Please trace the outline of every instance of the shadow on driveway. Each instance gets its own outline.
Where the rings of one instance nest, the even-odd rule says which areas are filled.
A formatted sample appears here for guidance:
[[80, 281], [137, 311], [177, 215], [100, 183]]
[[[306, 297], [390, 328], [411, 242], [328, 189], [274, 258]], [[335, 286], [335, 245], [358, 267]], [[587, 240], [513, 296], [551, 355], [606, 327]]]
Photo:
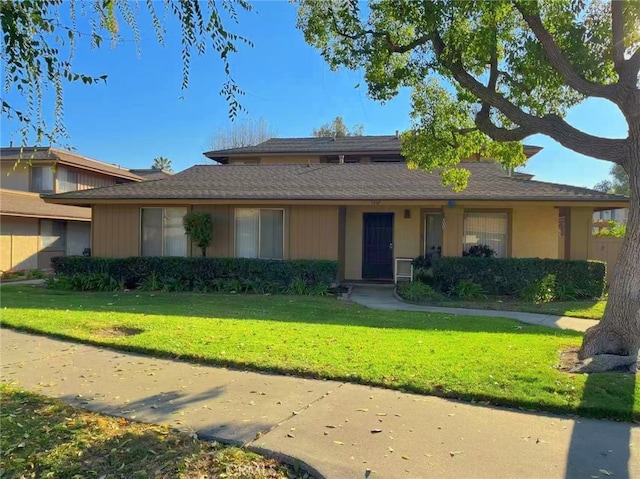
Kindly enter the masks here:
[[[599, 478], [603, 479], [610, 476], [619, 479], [629, 479], [640, 471], [632, 471], [630, 446], [633, 423], [623, 422], [613, 424], [609, 423], [605, 434], [601, 421], [577, 418], [572, 433], [567, 462], [566, 479]], [[609, 404], [608, 398], [615, 396], [616, 402], [624, 408], [620, 415], [630, 421], [633, 419], [634, 397], [636, 374], [610, 373], [588, 375], [579, 409], [589, 410], [592, 414], [599, 406]], [[623, 380], [611, 381], [613, 375], [623, 375]], [[603, 410], [605, 416], [604, 406], [600, 406]], [[612, 389], [613, 383], [617, 386]]]

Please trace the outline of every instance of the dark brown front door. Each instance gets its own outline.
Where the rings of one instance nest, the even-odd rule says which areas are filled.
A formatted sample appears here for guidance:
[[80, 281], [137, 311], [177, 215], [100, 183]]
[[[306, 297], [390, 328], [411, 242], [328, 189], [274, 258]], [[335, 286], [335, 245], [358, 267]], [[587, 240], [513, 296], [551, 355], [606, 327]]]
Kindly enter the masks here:
[[393, 279], [393, 227], [394, 213], [363, 213], [363, 254], [362, 275], [363, 279]]

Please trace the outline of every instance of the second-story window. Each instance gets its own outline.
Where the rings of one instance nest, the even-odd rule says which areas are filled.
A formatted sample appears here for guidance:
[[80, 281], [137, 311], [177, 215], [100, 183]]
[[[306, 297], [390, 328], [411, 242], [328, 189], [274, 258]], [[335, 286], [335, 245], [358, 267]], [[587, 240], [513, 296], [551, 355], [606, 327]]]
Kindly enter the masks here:
[[78, 175], [77, 171], [72, 170], [65, 168], [59, 168], [57, 176], [57, 192], [60, 193], [74, 191], [78, 190]]
[[31, 166], [31, 191], [39, 193], [50, 193], [54, 192], [54, 177], [52, 168], [49, 166]]

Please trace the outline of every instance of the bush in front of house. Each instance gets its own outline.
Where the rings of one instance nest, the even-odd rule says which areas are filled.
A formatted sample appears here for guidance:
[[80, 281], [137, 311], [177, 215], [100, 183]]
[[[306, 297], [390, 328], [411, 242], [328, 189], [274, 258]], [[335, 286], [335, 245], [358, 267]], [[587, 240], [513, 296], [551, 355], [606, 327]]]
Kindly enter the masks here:
[[397, 291], [401, 298], [414, 302], [424, 302], [435, 301], [442, 299], [440, 294], [437, 292], [429, 285], [419, 281], [413, 281], [411, 282], [406, 282], [398, 284]]
[[471, 280], [467, 279], [461, 279], [448, 293], [461, 299], [466, 299], [470, 300], [479, 299], [486, 299], [485, 293], [481, 285]]
[[542, 281], [549, 275], [554, 276], [554, 298], [572, 299], [599, 298], [604, 294], [606, 270], [605, 263], [597, 261], [530, 258], [494, 258], [472, 257], [444, 257], [434, 260], [432, 268], [432, 283], [436, 289], [447, 292], [452, 290], [463, 280], [468, 280], [478, 284], [487, 295], [520, 297], [521, 292], [531, 285]]
[[148, 257], [106, 258], [74, 256], [52, 258], [52, 266], [57, 278], [66, 282], [75, 277], [73, 284], [89, 283], [94, 274], [104, 278], [108, 278], [128, 289], [138, 288], [150, 290], [214, 292], [212, 291], [311, 294], [328, 294], [330, 286], [336, 282], [338, 273], [338, 265], [337, 261], [321, 260], [268, 260], [241, 258], [167, 257]]

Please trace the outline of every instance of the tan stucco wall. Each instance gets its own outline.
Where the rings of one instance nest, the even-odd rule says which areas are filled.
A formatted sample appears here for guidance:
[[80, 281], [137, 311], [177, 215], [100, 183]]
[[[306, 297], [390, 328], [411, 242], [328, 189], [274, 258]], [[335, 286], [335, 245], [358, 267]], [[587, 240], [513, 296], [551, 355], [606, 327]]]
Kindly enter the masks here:
[[443, 231], [443, 243], [442, 256], [461, 256], [463, 248], [463, 228], [464, 208], [458, 206], [450, 207], [444, 207], [444, 215], [445, 225]]
[[511, 245], [511, 257], [535, 257], [555, 259], [559, 257], [559, 242], [558, 237], [559, 209], [552, 206], [534, 207], [513, 207], [511, 218], [511, 232], [512, 236]]
[[408, 208], [379, 206], [348, 206], [346, 210], [345, 247], [345, 280], [357, 280], [362, 279], [362, 259], [363, 253], [362, 249], [363, 237], [363, 213], [387, 212], [394, 213], [394, 257], [415, 257], [420, 255], [421, 250], [420, 239], [421, 235], [420, 228], [420, 207], [409, 207], [411, 218], [404, 219], [404, 210]]
[[17, 165], [14, 171], [12, 165], [4, 164], [0, 166], [0, 187], [6, 189], [25, 191], [29, 191], [29, 167], [24, 163]]
[[567, 227], [569, 230], [569, 257], [566, 259], [588, 259], [591, 251], [592, 229], [592, 224], [593, 208], [585, 207], [570, 207]]
[[38, 265], [39, 240], [38, 219], [34, 218], [29, 218], [2, 216], [0, 218], [0, 271], [15, 270], [36, 269]]

